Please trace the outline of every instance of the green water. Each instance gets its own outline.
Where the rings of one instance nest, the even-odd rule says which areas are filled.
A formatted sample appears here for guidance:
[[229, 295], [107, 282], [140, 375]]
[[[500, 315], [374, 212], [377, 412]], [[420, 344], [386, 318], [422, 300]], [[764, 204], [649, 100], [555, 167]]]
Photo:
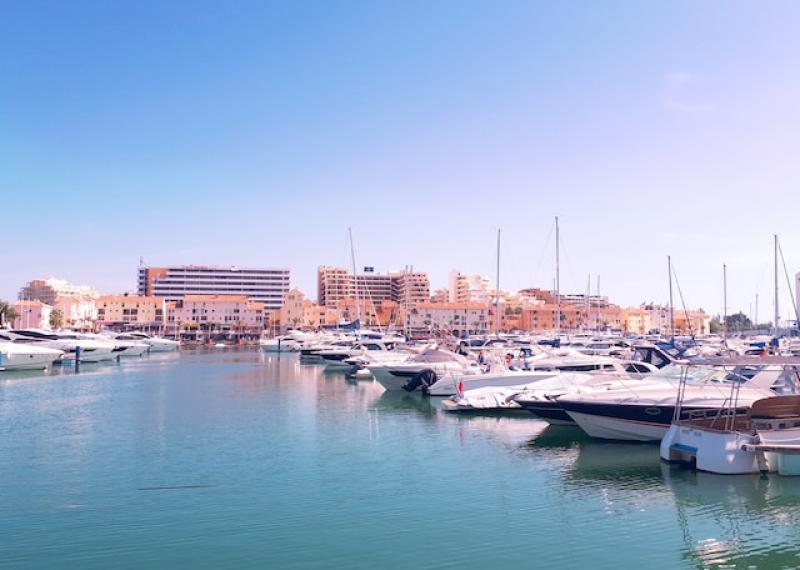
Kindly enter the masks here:
[[592, 442], [575, 429], [550, 427], [532, 418], [452, 417], [436, 410], [436, 402], [416, 395], [384, 393], [376, 383], [348, 383], [342, 376], [299, 364], [296, 357], [266, 356], [252, 350], [146, 356], [111, 365], [86, 365], [76, 374], [72, 369], [0, 375], [0, 568], [669, 568], [800, 568], [800, 479], [702, 475], [659, 463], [657, 446]]

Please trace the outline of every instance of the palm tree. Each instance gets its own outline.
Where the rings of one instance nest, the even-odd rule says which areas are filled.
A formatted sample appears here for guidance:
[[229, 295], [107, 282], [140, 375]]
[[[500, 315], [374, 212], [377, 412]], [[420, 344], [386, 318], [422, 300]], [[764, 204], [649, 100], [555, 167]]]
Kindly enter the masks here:
[[54, 309], [50, 315], [49, 322], [50, 326], [54, 329], [60, 329], [63, 325], [63, 315], [62, 311], [58, 309]]
[[5, 301], [0, 300], [0, 327], [2, 327], [7, 323], [11, 323], [18, 317], [18, 313], [11, 304]]

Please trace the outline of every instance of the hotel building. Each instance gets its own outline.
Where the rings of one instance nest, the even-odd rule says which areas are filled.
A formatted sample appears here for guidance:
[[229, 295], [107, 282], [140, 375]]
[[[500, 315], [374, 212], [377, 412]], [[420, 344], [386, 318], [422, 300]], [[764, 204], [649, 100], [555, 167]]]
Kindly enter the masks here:
[[285, 295], [289, 292], [290, 271], [286, 269], [225, 267], [215, 266], [188, 266], [148, 267], [144, 266], [138, 269], [138, 294], [142, 296], [157, 296], [169, 301], [180, 301], [188, 295], [231, 295], [244, 296], [248, 301], [262, 303], [268, 309], [278, 309], [282, 306]]

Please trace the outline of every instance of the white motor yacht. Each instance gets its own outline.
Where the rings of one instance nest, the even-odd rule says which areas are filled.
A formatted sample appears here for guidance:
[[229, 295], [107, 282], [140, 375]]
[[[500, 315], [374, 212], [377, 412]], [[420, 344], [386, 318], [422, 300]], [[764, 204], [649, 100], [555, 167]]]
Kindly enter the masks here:
[[442, 400], [442, 409], [449, 412], [474, 413], [481, 413], [530, 412], [516, 401], [518, 396], [535, 392], [540, 392], [544, 393], [584, 382], [596, 378], [586, 374], [574, 373], [563, 373], [528, 384], [514, 386], [486, 387], [467, 390], [448, 399]]
[[493, 388], [519, 386], [525, 384], [530, 384], [556, 376], [560, 372], [554, 371], [495, 369], [481, 374], [460, 375], [451, 373], [440, 375], [434, 383], [424, 388], [430, 396], [452, 396], [458, 393], [460, 384], [464, 392], [481, 388]]
[[282, 353], [295, 352], [299, 350], [300, 343], [290, 335], [284, 335], [273, 338], [258, 340], [262, 351], [272, 353]]
[[536, 416], [555, 425], [575, 425], [575, 423], [559, 403], [559, 398], [566, 396], [575, 396], [586, 393], [591, 393], [625, 388], [630, 386], [635, 389], [640, 389], [646, 386], [673, 386], [677, 377], [654, 374], [638, 378], [625, 373], [619, 374], [586, 374], [562, 373], [557, 376], [527, 387], [513, 396], [514, 401], [519, 405]]
[[[675, 409], [679, 383], [665, 385], [648, 385], [641, 387], [627, 385], [623, 388], [587, 392], [579, 394], [568, 394], [558, 398], [557, 403], [589, 436], [602, 439], [644, 441], [660, 441], [671, 425]], [[704, 379], [685, 385], [683, 409], [688, 412], [699, 413], [715, 413], [728, 403], [730, 394], [730, 381], [743, 382], [739, 391], [739, 403], [742, 408], [748, 408], [757, 400], [775, 395], [768, 386], [762, 384], [763, 377], [759, 374], [750, 380], [733, 376], [722, 370], [714, 369]]]
[[18, 336], [18, 340], [24, 340], [38, 345], [63, 351], [65, 354], [63, 360], [69, 360], [81, 362], [97, 362], [115, 359], [114, 345], [110, 342], [81, 338], [79, 334], [67, 331], [44, 331], [36, 329], [15, 329], [10, 332]]
[[[682, 377], [672, 423], [661, 442], [660, 455], [665, 461], [689, 463], [699, 470], [722, 474], [736, 474], [776, 472], [782, 475], [800, 475], [800, 396], [795, 394], [779, 396], [773, 394], [752, 402], [740, 395], [744, 388], [739, 384], [731, 384], [726, 404], [712, 414], [699, 414], [687, 407], [686, 379]], [[761, 374], [767, 378], [760, 385], [767, 385], [772, 381], [775, 388], [796, 390], [800, 358], [770, 357], [769, 361], [779, 366]], [[764, 359], [758, 358], [758, 362], [763, 363]]]
[[126, 334], [148, 345], [151, 352], [168, 352], [178, 350], [180, 343], [177, 341], [155, 336], [151, 336], [145, 333], [133, 331]]
[[402, 390], [411, 391], [422, 389], [422, 385], [414, 380], [420, 375], [425, 373], [433, 382], [438, 374], [453, 373], [463, 375], [480, 373], [482, 369], [468, 359], [455, 353], [437, 348], [428, 348], [417, 354], [410, 354], [405, 361], [394, 363], [373, 363], [368, 366], [376, 380], [388, 391], [397, 391]]
[[381, 354], [395, 351], [395, 344], [391, 342], [386, 342], [370, 340], [357, 342], [349, 347], [344, 347], [317, 351], [317, 356], [323, 360], [326, 365], [326, 370], [348, 370], [353, 368], [354, 364], [351, 359], [359, 356], [366, 352], [370, 353]]
[[131, 334], [125, 333], [109, 333], [100, 336], [115, 344], [115, 353], [119, 356], [140, 356], [149, 351], [150, 349], [149, 345]]
[[64, 357], [64, 351], [37, 345], [36, 343], [15, 342], [16, 335], [8, 334], [0, 329], [0, 371], [23, 370], [43, 370]]

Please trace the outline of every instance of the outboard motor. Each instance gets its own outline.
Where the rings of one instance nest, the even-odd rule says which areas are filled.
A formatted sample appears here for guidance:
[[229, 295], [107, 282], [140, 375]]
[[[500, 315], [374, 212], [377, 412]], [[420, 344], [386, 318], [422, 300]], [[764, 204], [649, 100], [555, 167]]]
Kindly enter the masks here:
[[412, 392], [421, 387], [424, 392], [439, 379], [436, 374], [432, 369], [426, 369], [415, 375], [402, 388], [408, 392]]

